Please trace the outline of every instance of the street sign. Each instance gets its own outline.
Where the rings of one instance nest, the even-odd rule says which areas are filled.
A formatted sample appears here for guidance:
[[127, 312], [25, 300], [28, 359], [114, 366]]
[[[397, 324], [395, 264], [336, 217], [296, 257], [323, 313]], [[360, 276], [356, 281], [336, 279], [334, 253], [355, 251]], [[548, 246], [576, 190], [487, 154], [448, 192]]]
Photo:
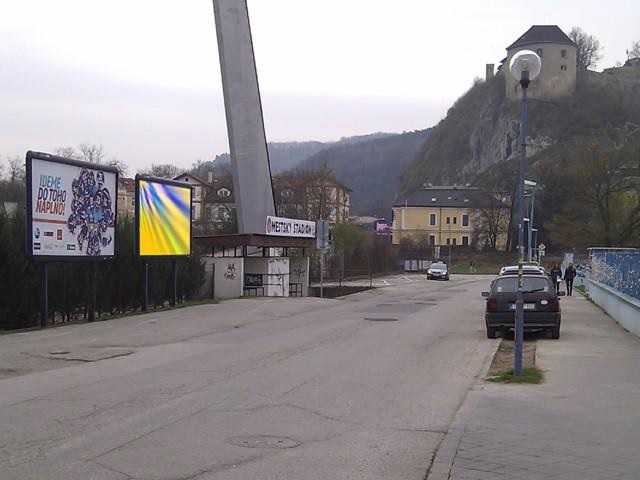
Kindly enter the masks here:
[[547, 248], [546, 247], [542, 242], [540, 245], [539, 243], [538, 249], [542, 251], [543, 251]]
[[329, 222], [326, 220], [318, 220], [316, 223], [316, 247], [321, 250], [326, 250], [330, 248], [330, 233]]

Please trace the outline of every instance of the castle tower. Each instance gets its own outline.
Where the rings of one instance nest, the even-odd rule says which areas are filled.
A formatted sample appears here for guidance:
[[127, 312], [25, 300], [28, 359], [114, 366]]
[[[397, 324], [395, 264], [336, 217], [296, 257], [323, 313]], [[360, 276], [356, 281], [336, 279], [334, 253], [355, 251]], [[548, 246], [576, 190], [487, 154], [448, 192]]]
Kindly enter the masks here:
[[528, 89], [530, 98], [543, 99], [551, 99], [574, 94], [576, 82], [576, 56], [577, 46], [557, 25], [534, 25], [511, 45], [507, 49], [507, 57], [503, 60], [502, 71], [505, 77], [506, 98], [516, 100], [521, 98], [519, 82], [510, 75], [509, 64], [514, 54], [523, 49], [535, 51], [542, 59], [542, 69], [540, 75], [532, 81]]

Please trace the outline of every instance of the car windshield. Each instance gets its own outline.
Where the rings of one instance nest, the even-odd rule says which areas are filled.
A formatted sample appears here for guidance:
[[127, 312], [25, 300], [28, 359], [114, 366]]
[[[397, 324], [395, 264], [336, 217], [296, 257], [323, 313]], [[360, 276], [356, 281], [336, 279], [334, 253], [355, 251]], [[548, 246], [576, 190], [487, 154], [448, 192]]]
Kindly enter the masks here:
[[435, 263], [430, 266], [431, 269], [437, 269], [446, 270], [446, 265], [442, 263]]
[[[530, 277], [523, 277], [523, 291], [527, 292], [536, 291], [542, 291], [547, 292], [551, 289], [548, 280], [543, 277], [538, 278]], [[494, 286], [494, 291], [497, 293], [504, 293], [517, 292], [518, 284], [518, 277], [506, 277], [497, 279]]]

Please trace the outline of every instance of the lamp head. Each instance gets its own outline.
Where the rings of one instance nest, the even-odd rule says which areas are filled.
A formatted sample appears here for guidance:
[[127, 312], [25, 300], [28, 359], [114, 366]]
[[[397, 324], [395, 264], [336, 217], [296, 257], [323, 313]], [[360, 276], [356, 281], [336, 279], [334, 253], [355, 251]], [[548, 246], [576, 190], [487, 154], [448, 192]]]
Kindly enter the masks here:
[[528, 86], [529, 81], [534, 80], [540, 73], [542, 65], [542, 62], [539, 56], [534, 52], [530, 50], [522, 50], [514, 54], [510, 62], [509, 69], [513, 77], [520, 82], [526, 82], [526, 86], [523, 83], [523, 87]]

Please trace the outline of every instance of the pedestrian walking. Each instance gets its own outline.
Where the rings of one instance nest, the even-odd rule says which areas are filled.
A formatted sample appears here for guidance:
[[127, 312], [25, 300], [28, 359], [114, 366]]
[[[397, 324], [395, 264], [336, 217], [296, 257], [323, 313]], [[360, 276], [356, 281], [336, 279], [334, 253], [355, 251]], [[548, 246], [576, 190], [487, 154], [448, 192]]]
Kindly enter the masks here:
[[559, 294], [560, 290], [560, 284], [562, 277], [562, 273], [560, 268], [558, 264], [556, 263], [555, 263], [549, 273], [549, 276], [555, 286], [556, 290], [556, 294]]
[[475, 267], [473, 260], [470, 260], [470, 265], [469, 263], [470, 271], [471, 273], [475, 273], [476, 270]]
[[573, 283], [574, 279], [577, 274], [577, 272], [575, 268], [571, 262], [568, 267], [565, 270], [564, 277], [565, 283], [566, 281], [567, 295], [571, 297], [572, 293]]

